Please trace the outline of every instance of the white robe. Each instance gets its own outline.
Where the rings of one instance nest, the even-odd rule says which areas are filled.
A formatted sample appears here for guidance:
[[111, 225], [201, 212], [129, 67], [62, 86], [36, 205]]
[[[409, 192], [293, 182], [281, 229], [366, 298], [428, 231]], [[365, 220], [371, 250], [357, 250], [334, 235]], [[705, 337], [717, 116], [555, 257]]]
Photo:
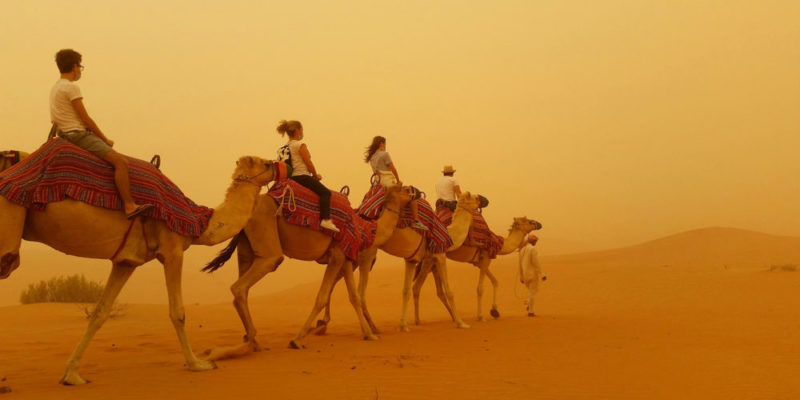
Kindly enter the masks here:
[[538, 258], [538, 253], [534, 246], [529, 243], [519, 250], [519, 258], [520, 278], [527, 287], [529, 291], [528, 303], [527, 301], [529, 315], [533, 315], [534, 297], [538, 291], [539, 282], [542, 276], [540, 264]]

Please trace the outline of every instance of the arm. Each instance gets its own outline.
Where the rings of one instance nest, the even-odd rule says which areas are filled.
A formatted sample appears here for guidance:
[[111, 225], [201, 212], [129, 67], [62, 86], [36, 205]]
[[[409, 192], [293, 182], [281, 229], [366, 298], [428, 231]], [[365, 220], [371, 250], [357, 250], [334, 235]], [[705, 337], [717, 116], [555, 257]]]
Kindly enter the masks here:
[[321, 175], [317, 174], [314, 164], [312, 163], [310, 153], [306, 145], [307, 144], [302, 144], [299, 151], [301, 157], [311, 173], [316, 179], [320, 180], [322, 179]]
[[79, 117], [90, 131], [99, 137], [110, 146], [113, 146], [114, 142], [105, 136], [97, 125], [89, 115], [84, 105], [83, 106], [82, 98], [78, 98], [74, 100], [73, 99], [72, 103]]
[[402, 186], [402, 183], [400, 179], [397, 171], [392, 161], [388, 165], [390, 168], [397, 181], [398, 186]]
[[461, 190], [459, 185], [455, 185], [453, 188], [456, 198], [458, 198], [461, 194]]

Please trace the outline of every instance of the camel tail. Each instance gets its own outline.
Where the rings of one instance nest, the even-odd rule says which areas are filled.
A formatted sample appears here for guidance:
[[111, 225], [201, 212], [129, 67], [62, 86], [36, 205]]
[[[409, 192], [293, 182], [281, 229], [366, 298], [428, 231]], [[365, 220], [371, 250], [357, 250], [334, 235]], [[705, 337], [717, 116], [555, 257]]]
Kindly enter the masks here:
[[242, 230], [230, 240], [229, 244], [210, 262], [200, 271], [211, 273], [222, 267], [231, 257], [234, 251], [237, 247], [239, 241], [244, 234], [244, 230]]

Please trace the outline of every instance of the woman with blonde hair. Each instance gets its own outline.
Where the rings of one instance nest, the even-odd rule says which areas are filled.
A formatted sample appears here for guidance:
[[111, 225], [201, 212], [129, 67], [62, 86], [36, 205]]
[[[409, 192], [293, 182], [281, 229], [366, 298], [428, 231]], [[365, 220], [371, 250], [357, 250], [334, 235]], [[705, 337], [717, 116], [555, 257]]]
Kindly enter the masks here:
[[[397, 170], [388, 152], [386, 152], [386, 138], [381, 136], [375, 136], [372, 141], [371, 145], [366, 148], [365, 155], [365, 162], [369, 163], [372, 168], [374, 174], [377, 175], [380, 184], [386, 187], [398, 185], [402, 186]], [[419, 221], [417, 200], [414, 200], [409, 203], [414, 221], [414, 227], [424, 230], [429, 230], [426, 226]]]
[[310, 153], [306, 144], [302, 141], [304, 137], [302, 124], [298, 121], [294, 120], [281, 120], [276, 130], [282, 135], [289, 135], [289, 140], [286, 145], [282, 146], [278, 151], [279, 160], [284, 161], [291, 167], [291, 174], [290, 178], [305, 187], [311, 190], [319, 196], [320, 200], [320, 227], [339, 233], [339, 230], [330, 218], [330, 205], [331, 191], [320, 182], [322, 176], [317, 171], [311, 159]]

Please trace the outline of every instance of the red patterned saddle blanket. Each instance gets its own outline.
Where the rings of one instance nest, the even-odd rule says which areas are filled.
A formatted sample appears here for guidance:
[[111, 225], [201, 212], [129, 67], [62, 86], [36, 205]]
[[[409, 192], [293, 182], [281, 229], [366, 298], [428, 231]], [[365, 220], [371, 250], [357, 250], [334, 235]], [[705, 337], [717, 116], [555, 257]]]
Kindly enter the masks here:
[[[493, 233], [489, 228], [479, 209], [473, 213], [473, 219], [465, 242], [476, 244], [478, 247], [487, 251], [490, 258], [494, 259], [502, 248], [504, 243], [504, 238]], [[445, 226], [449, 226], [452, 222], [453, 211], [446, 207], [442, 206], [437, 209], [437, 217]]]
[[[114, 181], [114, 171], [112, 165], [59, 137], [48, 141], [27, 158], [0, 174], [0, 194], [12, 203], [34, 210], [43, 210], [48, 203], [61, 201], [68, 198], [111, 210], [122, 210], [122, 203]], [[150, 163], [127, 156], [129, 163], [129, 172], [132, 198], [139, 203], [150, 203], [156, 206], [147, 216], [165, 221], [170, 230], [184, 236], [199, 237], [207, 226], [214, 209], [198, 205], [184, 195], [178, 187]]]
[[271, 197], [279, 204], [283, 216], [289, 223], [332, 234], [335, 242], [342, 250], [348, 259], [357, 260], [358, 251], [372, 246], [377, 227], [375, 222], [365, 220], [359, 217], [352, 208], [347, 197], [340, 193], [332, 191], [330, 215], [334, 223], [341, 232], [336, 233], [326, 230], [321, 230], [319, 226], [320, 218], [319, 197], [311, 190], [290, 179], [285, 179], [274, 184], [267, 193]]
[[[436, 216], [430, 204], [427, 200], [421, 198], [416, 200], [418, 205], [418, 215], [421, 223], [427, 227], [427, 231], [417, 228], [412, 224], [414, 222], [410, 208], [406, 207], [401, 211], [401, 215], [397, 225], [398, 228], [412, 228], [418, 233], [426, 238], [426, 242], [427, 250], [435, 254], [443, 253], [453, 245], [446, 228]], [[379, 217], [383, 207], [386, 189], [383, 185], [373, 185], [365, 195], [357, 211], [358, 215], [369, 220], [374, 220]]]

